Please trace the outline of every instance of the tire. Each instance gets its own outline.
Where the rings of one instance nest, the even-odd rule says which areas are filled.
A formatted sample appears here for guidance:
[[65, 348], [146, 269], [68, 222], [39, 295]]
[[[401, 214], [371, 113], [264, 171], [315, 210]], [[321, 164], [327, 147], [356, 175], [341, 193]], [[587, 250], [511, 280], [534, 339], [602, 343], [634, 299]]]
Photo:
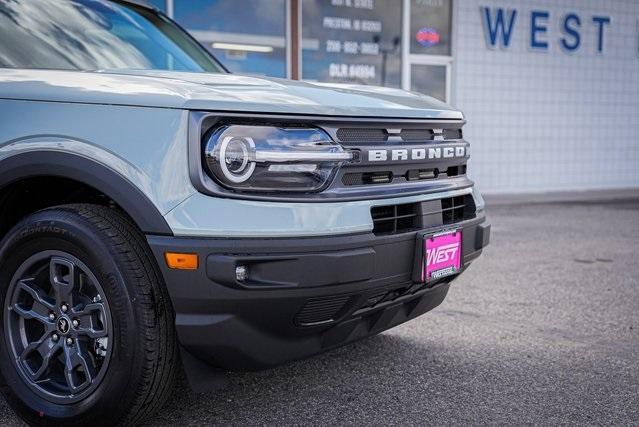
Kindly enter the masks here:
[[29, 424], [76, 425], [89, 423], [129, 425], [139, 423], [161, 407], [172, 388], [178, 357], [173, 311], [161, 275], [142, 234], [128, 219], [114, 209], [96, 205], [76, 204], [56, 207], [37, 212], [16, 225], [0, 242], [0, 300], [3, 310], [0, 325], [0, 390], [11, 407]]

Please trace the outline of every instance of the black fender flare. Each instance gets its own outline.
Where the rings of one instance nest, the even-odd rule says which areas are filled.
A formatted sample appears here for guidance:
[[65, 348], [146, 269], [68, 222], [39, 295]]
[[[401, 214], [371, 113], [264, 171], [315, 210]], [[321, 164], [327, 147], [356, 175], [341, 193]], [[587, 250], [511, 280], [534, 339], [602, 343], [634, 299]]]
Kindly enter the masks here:
[[125, 211], [145, 234], [168, 235], [173, 235], [172, 231], [162, 214], [145, 194], [132, 183], [118, 172], [101, 163], [80, 155], [58, 151], [31, 151], [14, 155], [4, 159], [0, 160], [0, 189], [22, 179], [43, 176], [52, 176], [74, 180], [94, 188], [109, 197]]

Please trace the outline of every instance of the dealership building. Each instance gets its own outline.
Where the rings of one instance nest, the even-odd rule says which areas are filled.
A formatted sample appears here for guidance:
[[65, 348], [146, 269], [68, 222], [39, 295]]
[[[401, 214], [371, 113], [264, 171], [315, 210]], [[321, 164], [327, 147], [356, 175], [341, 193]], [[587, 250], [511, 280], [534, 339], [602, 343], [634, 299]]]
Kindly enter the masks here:
[[518, 1], [480, 0], [153, 0], [152, 2], [185, 27], [231, 71], [312, 81], [379, 85], [417, 91], [451, 103], [466, 115], [465, 137], [472, 143], [471, 174], [486, 193], [517, 193], [639, 187], [639, 59], [639, 0], [540, 0]]

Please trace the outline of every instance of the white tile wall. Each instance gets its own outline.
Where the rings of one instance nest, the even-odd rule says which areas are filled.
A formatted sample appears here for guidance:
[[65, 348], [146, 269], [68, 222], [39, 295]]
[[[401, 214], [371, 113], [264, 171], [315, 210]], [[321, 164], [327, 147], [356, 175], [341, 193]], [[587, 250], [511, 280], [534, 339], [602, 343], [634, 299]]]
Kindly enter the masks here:
[[[505, 193], [639, 187], [639, 0], [528, 0], [455, 0], [454, 5], [454, 23], [453, 104], [463, 110], [468, 122], [465, 128], [465, 135], [472, 145], [470, 169], [481, 190], [487, 193]], [[509, 48], [492, 50], [487, 47], [480, 12], [482, 6], [517, 9], [518, 14]], [[551, 43], [548, 52], [530, 50], [530, 13], [532, 9], [550, 11], [549, 29], [545, 38]], [[574, 11], [581, 19], [581, 47], [574, 53], [564, 53], [559, 44], [563, 15]], [[605, 29], [603, 54], [596, 53], [597, 27], [592, 22], [592, 15], [609, 15], [612, 21]]]

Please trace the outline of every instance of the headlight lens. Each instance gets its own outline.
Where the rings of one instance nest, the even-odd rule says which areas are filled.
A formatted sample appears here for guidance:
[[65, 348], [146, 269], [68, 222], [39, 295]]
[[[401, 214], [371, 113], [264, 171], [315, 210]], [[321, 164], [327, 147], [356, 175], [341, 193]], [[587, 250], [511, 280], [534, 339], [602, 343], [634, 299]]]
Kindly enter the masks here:
[[317, 192], [325, 188], [336, 169], [345, 162], [352, 160], [353, 154], [344, 150], [340, 145], [335, 144], [324, 131], [314, 128], [292, 128], [245, 125], [224, 125], [213, 130], [204, 138], [204, 156], [209, 175], [223, 186], [237, 190], [264, 192]]

